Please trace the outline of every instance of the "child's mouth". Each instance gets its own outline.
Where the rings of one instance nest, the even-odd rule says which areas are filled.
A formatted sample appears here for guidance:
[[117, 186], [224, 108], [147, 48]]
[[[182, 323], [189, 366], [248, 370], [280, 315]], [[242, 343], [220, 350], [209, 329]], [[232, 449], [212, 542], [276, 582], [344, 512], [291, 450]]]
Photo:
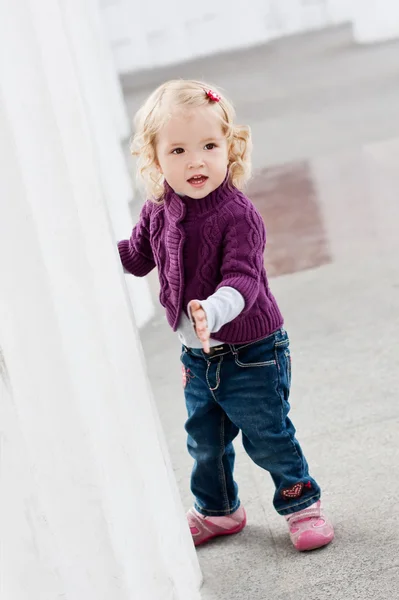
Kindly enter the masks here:
[[192, 186], [197, 187], [202, 187], [206, 182], [208, 178], [207, 176], [201, 175], [196, 175], [189, 179], [188, 181]]

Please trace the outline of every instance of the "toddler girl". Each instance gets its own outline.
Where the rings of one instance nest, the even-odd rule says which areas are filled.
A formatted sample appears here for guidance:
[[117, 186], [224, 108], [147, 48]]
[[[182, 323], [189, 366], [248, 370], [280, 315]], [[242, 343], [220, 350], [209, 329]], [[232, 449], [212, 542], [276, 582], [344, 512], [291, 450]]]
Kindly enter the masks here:
[[261, 217], [242, 189], [250, 174], [250, 133], [248, 128], [236, 125], [234, 109], [226, 97], [202, 82], [178, 80], [162, 84], [148, 99], [137, 114], [133, 153], [138, 156], [138, 171], [145, 183], [149, 197], [129, 240], [119, 242], [118, 247], [124, 269], [136, 276], [146, 276], [156, 265], [159, 275], [161, 304], [165, 307], [167, 320], [182, 342], [183, 383], [188, 414], [186, 425], [189, 451], [195, 462], [190, 483], [196, 502], [187, 516], [195, 546], [217, 536], [238, 533], [246, 525], [246, 513], [240, 502], [233, 474], [235, 456], [233, 442], [241, 429], [244, 448], [254, 462], [269, 472], [275, 485], [274, 507], [287, 521], [292, 542], [297, 550], [311, 550], [328, 544], [334, 537], [333, 527], [321, 511], [319, 486], [309, 473], [308, 465], [295, 435], [295, 428], [288, 417], [291, 365], [288, 335], [283, 328], [283, 317], [270, 290], [264, 266], [265, 228]]

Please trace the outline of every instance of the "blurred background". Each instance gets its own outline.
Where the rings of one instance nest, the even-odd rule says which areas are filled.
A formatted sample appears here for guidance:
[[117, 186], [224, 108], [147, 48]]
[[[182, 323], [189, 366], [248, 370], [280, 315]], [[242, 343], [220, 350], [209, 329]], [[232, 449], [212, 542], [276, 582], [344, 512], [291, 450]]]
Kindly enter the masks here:
[[[267, 228], [266, 268], [292, 342], [292, 417], [313, 474], [322, 486], [324, 504], [336, 527], [336, 541], [321, 551], [299, 555], [291, 546], [284, 521], [272, 509], [273, 486], [268, 475], [250, 462], [237, 439], [237, 479], [249, 526], [238, 536], [213, 542], [197, 551], [204, 578], [203, 600], [384, 600], [399, 597], [399, 482], [397, 476], [399, 457], [399, 3], [395, 0], [285, 0], [139, 2], [131, 0], [2, 0], [0, 7], [0, 155], [1, 168], [0, 267], [5, 292], [0, 297], [0, 390], [7, 401], [1, 404], [8, 498], [9, 534], [15, 589], [25, 589], [18, 598], [89, 600], [165, 599], [198, 600], [199, 596], [183, 591], [185, 582], [194, 589], [191, 572], [181, 565], [180, 530], [168, 552], [164, 527], [176, 523], [161, 511], [179, 504], [157, 490], [163, 463], [155, 462], [154, 423], [141, 361], [142, 353], [163, 432], [184, 508], [192, 506], [189, 484], [192, 461], [185, 448], [185, 413], [178, 340], [170, 329], [158, 300], [157, 272], [142, 280], [122, 275], [114, 241], [129, 236], [145, 198], [135, 179], [129, 148], [134, 114], [153, 88], [169, 78], [202, 78], [225, 92], [235, 103], [238, 122], [251, 125], [254, 173], [246, 191], [263, 216]], [[150, 513], [137, 524], [137, 513], [121, 500], [138, 496]], [[125, 300], [127, 286], [141, 340], [133, 352], [134, 336]], [[132, 436], [130, 409], [140, 424]], [[103, 516], [104, 498], [110, 500], [111, 511]], [[142, 570], [143, 592], [134, 590]], [[40, 485], [37, 503], [32, 472]], [[117, 547], [124, 560], [112, 562]], [[138, 571], [130, 570], [132, 551]], [[42, 594], [42, 580], [52, 591]], [[152, 510], [148, 497], [162, 509]]]
[[[223, 89], [236, 106], [238, 121], [251, 126], [254, 144], [253, 161], [254, 177], [249, 186], [249, 194], [267, 219], [269, 238], [266, 259], [270, 275], [279, 275], [304, 269], [331, 261], [332, 244], [336, 244], [335, 252], [345, 253], [344, 244], [352, 244], [352, 254], [361, 242], [353, 239], [352, 229], [361, 217], [353, 199], [360, 193], [351, 189], [349, 163], [369, 172], [367, 161], [371, 162], [371, 143], [376, 153], [377, 142], [391, 140], [390, 155], [399, 126], [397, 115], [399, 13], [393, 0], [380, 3], [351, 0], [308, 0], [252, 1], [233, 10], [229, 2], [204, 2], [198, 7], [177, 0], [160, 5], [156, 9], [125, 0], [100, 0], [102, 15], [114, 62], [121, 82], [128, 115], [130, 120], [150, 92], [166, 79], [177, 77], [203, 79]], [[338, 229], [329, 235], [325, 229], [333, 227], [331, 217], [327, 226], [321, 205], [332, 180], [346, 189], [336, 194], [333, 210], [338, 214], [345, 206], [346, 226], [339, 222]], [[123, 146], [134, 189], [131, 207], [134, 218], [142, 201], [142, 192], [136, 186], [128, 138]], [[362, 214], [366, 215], [365, 197], [360, 200]], [[149, 278], [156, 294], [156, 274]], [[369, 227], [376, 227], [375, 219], [369, 214]], [[337, 235], [347, 238], [336, 243], [332, 239]], [[363, 179], [356, 184], [370, 188]], [[292, 227], [296, 228], [295, 235], [289, 235]], [[293, 246], [287, 254], [287, 243]], [[388, 216], [386, 226], [393, 221]], [[348, 206], [348, 193], [352, 201]]]
[[[397, 233], [399, 222], [399, 11], [396, 1], [378, 2], [346, 0], [268, 0], [241, 3], [203, 1], [200, 5], [177, 1], [146, 6], [125, 0], [101, 2], [105, 25], [130, 119], [153, 88], [169, 78], [201, 78], [223, 89], [236, 105], [238, 121], [252, 126], [254, 175], [247, 190], [265, 220], [268, 236], [265, 262], [274, 292], [285, 316], [293, 353], [292, 416], [311, 465], [324, 490], [324, 503], [336, 523], [337, 539], [328, 550], [309, 556], [294, 556], [286, 540], [285, 523], [271, 509], [272, 487], [267, 475], [249, 462], [238, 441], [237, 478], [250, 520], [248, 529], [238, 538], [218, 541], [198, 552], [205, 579], [204, 598], [236, 599], [387, 599], [399, 593], [398, 518], [395, 508], [399, 487], [391, 472], [399, 458], [398, 409], [399, 359], [399, 245]], [[158, 279], [154, 272], [149, 278], [154, 304], [154, 316], [141, 331], [149, 372], [185, 508], [191, 505], [189, 482], [191, 460], [185, 450], [185, 410], [180, 382], [179, 347], [157, 303]], [[144, 198], [136, 188], [130, 207], [135, 219]], [[123, 146], [132, 177], [134, 170], [127, 143]]]

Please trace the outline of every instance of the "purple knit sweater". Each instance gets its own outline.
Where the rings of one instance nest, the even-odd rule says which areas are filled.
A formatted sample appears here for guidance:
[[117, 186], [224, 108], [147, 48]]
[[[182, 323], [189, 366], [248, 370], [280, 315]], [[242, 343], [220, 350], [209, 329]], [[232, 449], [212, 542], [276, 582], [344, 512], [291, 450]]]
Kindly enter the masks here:
[[118, 245], [121, 260], [125, 269], [136, 276], [145, 276], [157, 265], [161, 289], [160, 301], [166, 310], [167, 319], [173, 330], [177, 329], [182, 311], [186, 311], [187, 303], [193, 299], [206, 299], [222, 286], [229, 286], [239, 290], [245, 301], [245, 308], [239, 316], [225, 325], [213, 337], [225, 343], [247, 343], [269, 335], [282, 326], [283, 319], [275, 300], [270, 291], [264, 267], [265, 229], [261, 216], [248, 198], [226, 180], [222, 185], [203, 199], [180, 198], [166, 183], [164, 201], [161, 205], [148, 200], [143, 207], [138, 224], [133, 230], [130, 240], [120, 241]]

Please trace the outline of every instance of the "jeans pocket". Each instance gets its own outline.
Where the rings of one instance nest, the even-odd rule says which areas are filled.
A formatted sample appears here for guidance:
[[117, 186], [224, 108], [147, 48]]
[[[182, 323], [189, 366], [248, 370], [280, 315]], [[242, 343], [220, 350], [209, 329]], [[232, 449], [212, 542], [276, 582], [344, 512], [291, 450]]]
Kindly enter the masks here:
[[286, 366], [287, 374], [288, 384], [289, 388], [291, 385], [292, 375], [292, 371], [291, 356], [290, 351], [287, 347], [284, 352], [286, 359]]
[[284, 329], [280, 329], [277, 333], [276, 335], [275, 342], [275, 349], [288, 349], [290, 344], [289, 338], [287, 333]]
[[234, 352], [234, 357], [236, 365], [242, 368], [251, 368], [272, 366], [276, 366], [276, 358], [274, 352], [274, 343], [273, 339], [267, 338], [268, 339], [236, 348]]

